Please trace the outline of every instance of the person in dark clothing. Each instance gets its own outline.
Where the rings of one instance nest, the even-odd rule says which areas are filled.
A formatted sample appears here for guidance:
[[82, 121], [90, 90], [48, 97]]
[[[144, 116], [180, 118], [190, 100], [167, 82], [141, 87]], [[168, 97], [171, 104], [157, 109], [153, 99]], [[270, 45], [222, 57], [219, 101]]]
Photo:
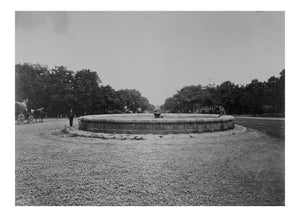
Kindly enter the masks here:
[[69, 124], [71, 128], [73, 126], [73, 122], [74, 116], [72, 109], [71, 109], [68, 115], [69, 120]]

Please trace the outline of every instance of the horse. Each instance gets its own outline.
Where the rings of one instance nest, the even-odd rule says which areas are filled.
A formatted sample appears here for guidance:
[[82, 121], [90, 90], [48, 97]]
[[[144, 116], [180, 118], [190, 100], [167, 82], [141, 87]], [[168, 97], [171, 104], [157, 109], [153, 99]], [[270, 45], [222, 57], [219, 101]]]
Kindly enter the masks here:
[[43, 107], [38, 109], [34, 109], [33, 108], [32, 113], [34, 117], [36, 123], [39, 118], [40, 122], [43, 122], [43, 118], [45, 118], [46, 114], [46, 112], [44, 112], [44, 108]]

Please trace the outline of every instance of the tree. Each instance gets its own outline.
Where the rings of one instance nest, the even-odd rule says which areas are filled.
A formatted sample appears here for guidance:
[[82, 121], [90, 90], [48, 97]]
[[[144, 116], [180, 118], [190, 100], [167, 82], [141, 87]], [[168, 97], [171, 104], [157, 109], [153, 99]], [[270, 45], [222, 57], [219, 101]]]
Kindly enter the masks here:
[[104, 106], [102, 111], [101, 109], [101, 113], [121, 113], [124, 111], [124, 107], [122, 102], [118, 94], [111, 86], [107, 85], [108, 86], [102, 86], [100, 91], [101, 95], [100, 97], [104, 100]]
[[163, 106], [163, 108], [169, 111], [170, 112], [195, 112], [201, 108], [201, 107], [208, 106], [212, 106], [213, 104], [213, 100], [209, 90], [205, 88], [204, 88], [200, 85], [192, 85], [190, 86], [185, 86], [174, 95], [166, 100]]
[[117, 90], [117, 94], [120, 99], [120, 103], [123, 107], [124, 108], [126, 106], [128, 110], [133, 111], [131, 112], [136, 113], [140, 108], [142, 112], [143, 112], [147, 110], [150, 111], [154, 109], [154, 106], [149, 103], [148, 99], [142, 96], [140, 92], [134, 89], [122, 89], [118, 91]]
[[17, 64], [15, 67], [15, 101], [21, 101], [25, 99], [29, 99], [28, 107], [33, 108], [39, 108], [45, 106], [49, 100], [45, 91], [46, 82], [45, 77], [47, 77], [49, 73], [48, 68], [37, 64], [35, 65], [26, 63], [24, 64]]
[[32, 108], [37, 108], [44, 107], [50, 116], [56, 114], [65, 114], [72, 108], [77, 115], [107, 113], [119, 113], [124, 112], [124, 107], [127, 106], [132, 112], [143, 111], [149, 111], [153, 110], [154, 106], [150, 104], [147, 98], [143, 97], [139, 91], [129, 89], [117, 91], [110, 86], [101, 86], [101, 81], [97, 73], [86, 68], [75, 73], [63, 66], [57, 66], [50, 70], [46, 67], [36, 64], [37, 65], [27, 64], [17, 64], [15, 67], [16, 101], [21, 101], [25, 99], [29, 99], [28, 105]]
[[173, 96], [166, 99], [164, 105], [161, 107], [170, 112], [194, 112], [204, 107], [223, 106], [228, 114], [260, 114], [274, 110], [275, 112], [283, 114], [285, 106], [285, 70], [281, 70], [279, 78], [274, 76], [270, 77], [267, 82], [261, 82], [254, 78], [249, 84], [240, 86], [228, 81], [223, 82], [222, 84], [217, 86], [213, 85], [209, 85], [205, 87], [198, 85], [185, 86], [178, 91]]
[[54, 113], [67, 113], [74, 104], [75, 98], [73, 91], [74, 89], [74, 72], [72, 71], [67, 70], [67, 68], [62, 66], [56, 66], [55, 68], [51, 70], [48, 76], [45, 91], [50, 98], [50, 104], [47, 106], [48, 110]]
[[101, 95], [101, 91], [100, 87], [101, 81], [97, 73], [98, 72], [87, 70], [89, 69], [84, 69], [76, 72], [74, 79], [74, 96], [76, 96], [76, 98], [73, 102], [73, 106], [75, 107], [75, 111], [80, 114], [94, 114], [101, 113], [105, 111], [105, 101], [102, 94]]

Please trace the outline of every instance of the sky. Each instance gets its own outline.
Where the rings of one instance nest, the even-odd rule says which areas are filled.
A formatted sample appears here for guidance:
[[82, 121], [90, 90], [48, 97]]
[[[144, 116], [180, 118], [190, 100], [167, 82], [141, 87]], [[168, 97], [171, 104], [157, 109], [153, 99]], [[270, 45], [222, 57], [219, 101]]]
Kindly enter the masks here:
[[116, 89], [136, 89], [154, 105], [162, 105], [166, 98], [170, 97], [183, 87], [187, 85], [197, 85], [220, 84], [228, 79], [236, 84], [247, 84], [253, 79], [264, 81], [273, 76], [279, 76], [279, 72], [285, 68], [285, 23], [284, 12], [173, 12], [30, 12], [18, 11], [15, 15], [16, 20], [15, 27], [15, 63], [37, 63], [51, 67], [63, 65], [72, 70], [90, 69], [97, 72], [104, 85], [109, 85]]

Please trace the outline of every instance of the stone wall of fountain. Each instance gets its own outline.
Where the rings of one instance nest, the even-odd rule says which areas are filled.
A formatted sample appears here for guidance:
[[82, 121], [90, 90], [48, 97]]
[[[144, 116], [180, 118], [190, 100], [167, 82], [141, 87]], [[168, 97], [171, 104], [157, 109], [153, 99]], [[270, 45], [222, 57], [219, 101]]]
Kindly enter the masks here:
[[234, 128], [234, 117], [225, 115], [218, 117], [218, 115], [190, 114], [162, 114], [163, 118], [154, 118], [152, 114], [118, 114], [116, 115], [98, 115], [84, 116], [79, 118], [79, 129], [85, 131], [109, 133], [143, 134], [153, 134], [186, 133], [197, 133], [219, 131], [226, 130]]

